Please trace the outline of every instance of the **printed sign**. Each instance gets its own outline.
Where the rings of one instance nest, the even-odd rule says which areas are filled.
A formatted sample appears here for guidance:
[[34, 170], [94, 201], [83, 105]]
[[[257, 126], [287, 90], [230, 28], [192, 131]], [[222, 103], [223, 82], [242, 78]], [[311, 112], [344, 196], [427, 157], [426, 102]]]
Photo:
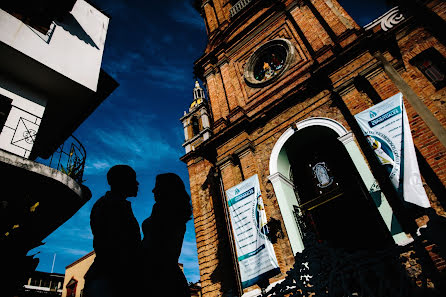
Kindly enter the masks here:
[[266, 215], [260, 190], [258, 176], [254, 175], [236, 186], [226, 191], [227, 200], [236, 247], [241, 278], [243, 288], [251, 286], [262, 280], [267, 279], [276, 275], [280, 272], [273, 247], [267, 236], [268, 232]]
[[355, 117], [364, 134], [367, 138], [381, 164], [385, 167], [394, 186], [405, 201], [427, 208], [430, 204], [422, 184], [417, 161], [408, 119], [404, 106], [402, 93], [398, 93], [384, 101], [354, 116]]

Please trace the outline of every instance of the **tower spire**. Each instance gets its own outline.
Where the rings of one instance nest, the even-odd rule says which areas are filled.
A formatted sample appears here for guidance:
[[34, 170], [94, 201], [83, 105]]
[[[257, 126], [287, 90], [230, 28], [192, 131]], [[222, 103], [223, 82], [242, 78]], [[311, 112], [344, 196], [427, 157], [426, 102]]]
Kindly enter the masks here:
[[189, 108], [189, 112], [185, 112], [183, 116], [180, 120], [183, 124], [185, 139], [183, 146], [185, 148], [186, 154], [192, 151], [202, 143], [207, 140], [211, 137], [211, 119], [209, 116], [209, 112], [207, 103], [205, 100], [205, 91], [201, 88], [200, 83], [196, 79], [193, 91], [193, 100]]
[[193, 90], [193, 97], [194, 99], [190, 106], [190, 111], [196, 106], [203, 102], [205, 98], [204, 90], [201, 87], [197, 79], [195, 82], [195, 86]]

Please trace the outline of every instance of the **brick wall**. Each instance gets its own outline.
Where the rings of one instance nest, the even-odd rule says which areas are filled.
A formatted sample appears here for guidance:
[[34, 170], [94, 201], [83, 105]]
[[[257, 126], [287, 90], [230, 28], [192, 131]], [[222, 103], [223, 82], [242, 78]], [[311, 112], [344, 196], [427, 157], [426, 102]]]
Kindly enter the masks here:
[[[272, 11], [265, 7], [260, 7], [252, 13], [246, 21], [238, 24], [235, 28], [231, 27], [231, 21], [224, 11], [230, 5], [229, 1], [219, 0], [220, 6], [214, 5], [214, 12], [220, 9], [222, 23], [213, 30], [219, 31], [218, 39], [211, 36], [205, 55], [196, 62], [196, 67], [202, 68], [209, 92], [214, 122], [213, 130], [214, 136], [202, 151], [198, 150], [187, 156], [191, 187], [203, 296], [220, 296], [234, 285], [234, 270], [226, 227], [226, 222], [219, 185], [214, 173], [220, 170], [224, 190], [231, 188], [254, 174], [258, 174], [268, 220], [279, 220], [283, 232], [273, 245], [281, 272], [272, 282], [281, 279], [294, 263], [294, 259], [272, 184], [268, 181], [271, 152], [279, 137], [294, 123], [313, 117], [323, 117], [335, 120], [351, 131], [345, 114], [332, 99], [332, 90], [338, 92], [347, 109], [348, 116], [354, 115], [374, 105], [371, 95], [358, 89], [353, 80], [360, 75], [366, 79], [381, 99], [386, 99], [400, 91], [373, 55], [372, 45], [361, 41], [365, 37], [355, 22], [335, 0], [301, 1], [302, 5], [295, 5], [295, 1], [283, 1], [283, 7]], [[446, 57], [446, 48], [433, 36], [423, 29], [410, 24], [393, 33], [401, 55], [393, 55], [384, 50], [384, 57], [390, 62], [443, 126], [446, 127], [446, 88], [437, 91], [427, 79], [409, 60], [427, 48], [433, 47]], [[272, 84], [261, 88], [249, 86], [244, 79], [243, 72], [249, 58], [256, 49], [266, 42], [276, 38], [284, 38], [292, 43], [296, 51], [296, 57], [285, 74]], [[446, 151], [409, 103], [405, 101], [415, 145], [441, 184], [446, 185]], [[430, 185], [431, 179], [423, 176], [427, 194], [438, 214], [446, 214]], [[446, 15], [445, 8], [443, 4], [434, 7], [440, 17]], [[207, 156], [207, 150], [213, 150], [216, 160]], [[326, 71], [316, 77], [318, 71]], [[310, 9], [309, 2], [317, 11]], [[380, 34], [379, 30], [374, 30], [375, 34]]]

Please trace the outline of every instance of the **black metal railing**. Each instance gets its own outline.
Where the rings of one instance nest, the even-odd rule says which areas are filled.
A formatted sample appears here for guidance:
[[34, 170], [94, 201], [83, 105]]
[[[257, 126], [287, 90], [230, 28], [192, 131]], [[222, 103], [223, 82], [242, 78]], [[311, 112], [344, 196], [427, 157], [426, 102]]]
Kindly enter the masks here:
[[262, 294], [263, 297], [293, 296], [312, 297], [351, 297], [355, 296], [370, 297], [411, 297], [446, 296], [442, 276], [435, 267], [425, 248], [425, 242], [423, 238], [418, 237], [412, 243], [405, 246], [394, 245], [380, 250], [359, 250], [353, 251], [329, 246], [326, 242], [317, 239], [316, 235], [309, 227], [305, 225], [300, 213], [297, 213], [296, 219], [301, 229], [305, 248], [302, 252], [295, 255], [295, 265], [288, 271], [285, 279], [270, 290]]
[[247, 6], [248, 6], [249, 3], [253, 1], [254, 0], [240, 0], [230, 9], [230, 13], [231, 17], [233, 17]]
[[78, 139], [74, 136], [70, 136], [52, 155], [47, 162], [41, 162], [46, 165], [62, 172], [72, 178], [80, 184], [83, 182], [83, 176], [85, 165], [86, 155], [86, 151], [84, 147]]

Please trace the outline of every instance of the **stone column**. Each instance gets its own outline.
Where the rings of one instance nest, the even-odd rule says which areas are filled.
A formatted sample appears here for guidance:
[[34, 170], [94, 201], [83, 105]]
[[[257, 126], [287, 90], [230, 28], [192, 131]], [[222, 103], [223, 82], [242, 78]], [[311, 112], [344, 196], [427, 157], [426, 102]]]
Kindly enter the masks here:
[[446, 130], [434, 115], [430, 111], [427, 107], [408, 84], [406, 82], [397, 71], [383, 55], [381, 52], [378, 51], [374, 53], [374, 57], [381, 63], [385, 72], [389, 77], [392, 81], [403, 94], [405, 98], [415, 110], [423, 120], [432, 132], [438, 139], [443, 146], [446, 147]]
[[402, 245], [408, 243], [408, 238], [402, 229], [393, 212], [393, 211], [384, 194], [381, 190], [378, 184], [354, 140], [354, 136], [352, 132], [350, 132], [338, 138], [344, 146], [351, 158], [359, 174], [375, 204], [394, 240], [397, 244]]
[[303, 251], [304, 247], [299, 228], [296, 222], [294, 211], [294, 206], [298, 204], [296, 196], [294, 190], [294, 186], [292, 182], [287, 178], [279, 172], [277, 172], [267, 177], [271, 182], [273, 186], [274, 190], [279, 206], [282, 217], [292, 250], [293, 254], [299, 253]]

